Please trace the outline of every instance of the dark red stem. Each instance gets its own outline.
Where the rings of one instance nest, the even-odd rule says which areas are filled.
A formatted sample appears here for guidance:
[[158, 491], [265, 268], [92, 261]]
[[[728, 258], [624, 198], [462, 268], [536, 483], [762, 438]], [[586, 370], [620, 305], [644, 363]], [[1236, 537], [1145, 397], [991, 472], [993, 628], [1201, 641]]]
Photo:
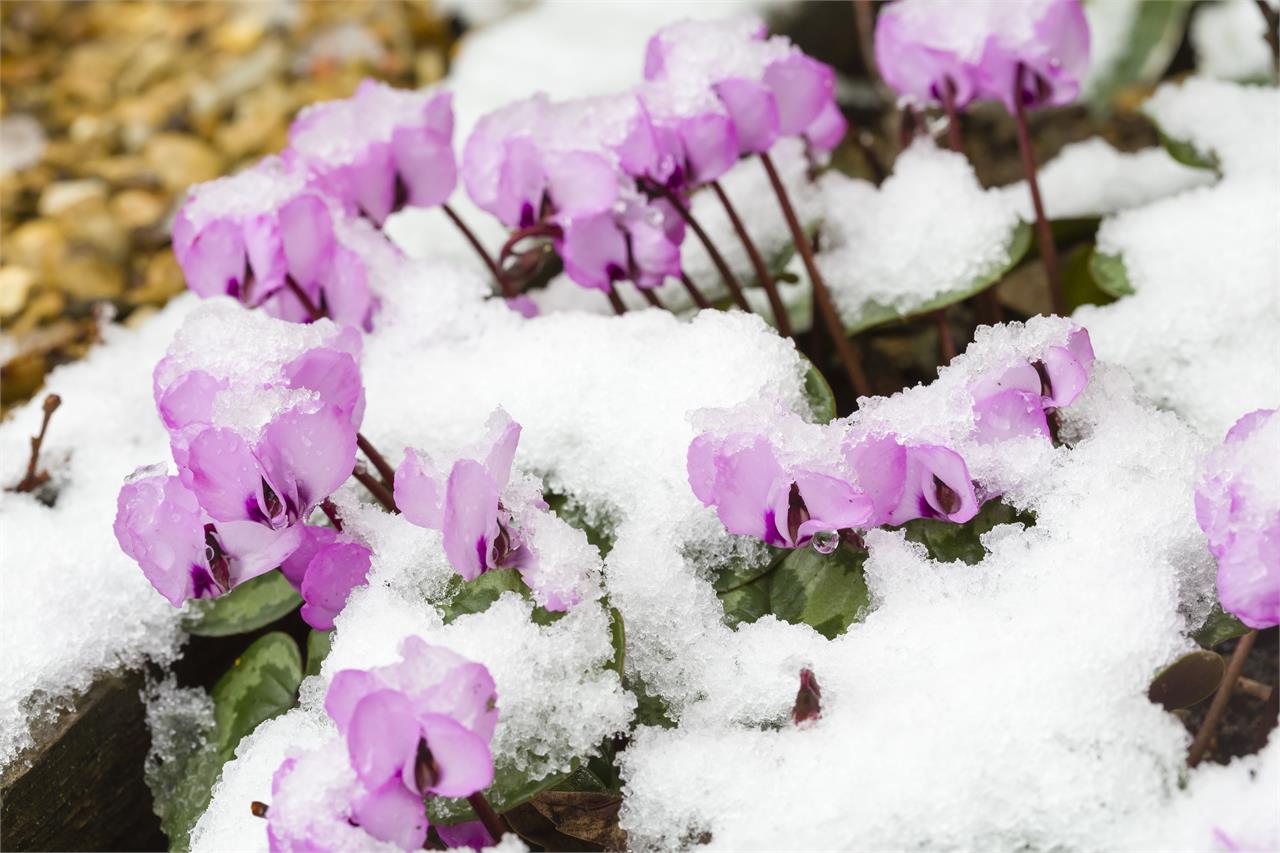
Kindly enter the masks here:
[[309, 315], [312, 322], [322, 318], [324, 314], [321, 310], [309, 297], [296, 281], [289, 275], [285, 275], [285, 285], [295, 297]]
[[358, 464], [351, 476], [361, 483], [384, 508], [393, 513], [398, 513], [392, 493], [378, 480], [372, 476]]
[[686, 274], [682, 272], [680, 276], [681, 281], [686, 289], [695, 305], [700, 309], [706, 309], [711, 307], [711, 304]]
[[763, 258], [749, 235], [734, 206], [718, 181], [712, 181], [710, 185], [722, 204], [745, 250], [756, 273], [757, 278], [767, 294], [771, 310], [774, 315], [777, 328], [784, 337], [792, 337], [792, 331], [787, 313], [779, 294], [775, 283]]
[[616, 315], [622, 315], [626, 313], [626, 308], [615, 286], [611, 285], [609, 289], [605, 292], [610, 304]]
[[495, 261], [474, 233], [448, 203], [442, 203], [441, 208], [448, 217], [461, 232], [476, 253], [489, 269], [506, 298], [513, 298], [518, 295], [502, 273]]
[[789, 227], [795, 246], [801, 257], [812, 284], [815, 300], [852, 385], [859, 396], [870, 396], [871, 390], [857, 354], [843, 327], [824, 280], [817, 266], [810, 243], [801, 226], [781, 180], [767, 152], [759, 155]]
[[366, 437], [357, 432], [357, 445], [373, 465], [386, 485], [391, 489], [394, 485], [395, 471], [387, 462], [380, 452], [376, 449]]
[[1019, 64], [1016, 71], [1014, 98], [1018, 140], [1024, 170], [1030, 191], [1036, 219], [1039, 247], [1050, 289], [1051, 303], [1055, 314], [1066, 316], [1067, 310], [1061, 284], [1059, 262], [1049, 222], [1045, 215], [1039, 190], [1035, 164], [1022, 94], [1026, 66]]
[[497, 814], [484, 796], [482, 792], [477, 791], [466, 798], [494, 842], [499, 842], [507, 830], [504, 820]]
[[744, 311], [750, 314], [751, 310], [740, 285], [724, 258], [700, 224], [692, 215], [690, 210], [674, 192], [654, 182], [648, 182], [647, 186], [670, 203], [682, 219], [693, 231], [704, 247], [725, 283], [735, 303]]
[[667, 310], [652, 288], [641, 287], [637, 285], [637, 289], [641, 295], [651, 306], [661, 310]]
[[962, 134], [959, 117], [955, 102], [956, 87], [951, 77], [947, 76], [944, 81], [942, 88], [942, 98], [944, 107], [948, 120], [948, 139], [949, 147], [952, 151], [963, 154]]
[[1188, 765], [1194, 767], [1202, 760], [1225, 712], [1233, 691], [1235, 683], [1241, 674], [1246, 659], [1257, 638], [1258, 630], [1253, 630], [1240, 637], [1230, 659], [1223, 679], [1219, 686], [1201, 726], [1194, 739], [1188, 753]]
[[943, 364], [948, 364], [957, 356], [957, 346], [946, 320], [946, 308], [934, 312], [933, 316], [938, 334], [939, 355]]
[[344, 528], [336, 507], [328, 497], [319, 504], [321, 509], [328, 518], [336, 531], [341, 532]]

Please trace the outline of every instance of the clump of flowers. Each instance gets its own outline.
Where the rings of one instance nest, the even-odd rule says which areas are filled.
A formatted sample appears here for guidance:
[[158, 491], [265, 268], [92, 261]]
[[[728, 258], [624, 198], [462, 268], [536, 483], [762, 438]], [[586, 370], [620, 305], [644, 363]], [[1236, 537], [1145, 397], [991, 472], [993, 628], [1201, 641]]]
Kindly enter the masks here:
[[368, 548], [306, 527], [313, 510], [349, 477], [355, 465], [357, 430], [364, 411], [364, 394], [356, 359], [361, 348], [358, 334], [334, 328], [321, 344], [264, 369], [265, 381], [218, 376], [188, 364], [178, 356], [165, 357], [155, 368], [154, 385], [157, 408], [168, 433], [178, 476], [141, 468], [120, 491], [114, 531], [123, 550], [138, 561], [149, 581], [176, 607], [188, 599], [214, 598], [280, 565], [307, 602], [303, 616], [317, 628], [327, 629], [353, 586], [363, 583], [369, 567]]
[[[367, 670], [342, 670], [332, 678], [324, 708], [336, 726], [341, 740], [323, 749], [286, 759], [274, 774], [266, 828], [272, 851], [330, 849], [343, 837], [356, 844], [362, 835], [409, 850], [422, 848], [430, 829], [425, 802], [434, 797], [474, 798], [492, 783], [494, 771], [490, 746], [498, 716], [494, 682], [486, 667], [411, 635], [402, 644], [400, 662]], [[444, 836], [464, 842], [483, 826], [436, 827]]]
[[530, 513], [547, 511], [546, 503], [519, 489], [507, 489], [521, 428], [500, 408], [489, 417], [485, 437], [477, 446], [476, 458], [459, 458], [446, 471], [424, 452], [408, 448], [395, 477], [395, 503], [408, 521], [419, 526], [442, 531], [444, 552], [459, 575], [470, 582], [489, 570], [516, 569], [548, 610], [563, 611], [576, 603], [577, 595], [543, 583], [536, 552], [527, 541], [522, 528]]
[[344, 216], [336, 201], [316, 190], [298, 158], [287, 153], [282, 157], [268, 157], [243, 172], [193, 187], [173, 223], [173, 248], [189, 287], [204, 298], [229, 295], [249, 307], [261, 307], [270, 315], [295, 322], [310, 322], [318, 312], [342, 324], [371, 329], [375, 301], [369, 287], [369, 274], [360, 252], [343, 239]]
[[1195, 497], [1197, 521], [1206, 534], [1210, 550], [1218, 562], [1217, 587], [1221, 606], [1251, 628], [1264, 629], [1280, 624], [1280, 409], [1257, 410], [1241, 417], [1228, 432], [1222, 445], [1215, 449], [1204, 462]]

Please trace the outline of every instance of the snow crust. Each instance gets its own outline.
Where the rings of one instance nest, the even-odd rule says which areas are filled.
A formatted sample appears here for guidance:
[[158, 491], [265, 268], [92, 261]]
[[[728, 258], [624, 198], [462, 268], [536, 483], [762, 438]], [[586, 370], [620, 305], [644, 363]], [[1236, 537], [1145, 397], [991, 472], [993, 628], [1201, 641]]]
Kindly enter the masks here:
[[1145, 109], [1170, 137], [1190, 142], [1199, 151], [1216, 158], [1223, 176], [1212, 186], [1203, 186], [1107, 217], [1097, 233], [1097, 252], [1122, 257], [1134, 294], [1104, 307], [1082, 306], [1073, 316], [1091, 331], [1097, 356], [1131, 369], [1141, 391], [1159, 405], [1177, 411], [1206, 434], [1220, 437], [1244, 412], [1280, 405], [1280, 343], [1274, 332], [1280, 325], [1280, 253], [1276, 251], [1275, 234], [1280, 221], [1280, 151], [1274, 142], [1280, 137], [1280, 94], [1278, 90], [1193, 78], [1183, 83], [1161, 85]]
[[63, 403], [53, 415], [40, 459], [52, 478], [48, 493], [57, 495], [52, 508], [35, 495], [0, 491], [0, 525], [4, 530], [0, 580], [0, 756], [0, 766], [8, 765], [31, 742], [30, 725], [36, 718], [47, 717], [91, 685], [98, 673], [173, 660], [179, 647], [178, 612], [156, 593], [131, 559], [121, 552], [112, 531], [117, 493], [125, 477], [139, 465], [169, 458], [168, 438], [152, 403], [151, 374], [184, 315], [199, 301], [192, 295], [183, 295], [137, 330], [104, 324], [104, 344], [93, 348], [84, 360], [51, 372], [44, 391], [0, 426], [0, 484], [11, 487], [23, 477], [30, 454], [29, 438], [39, 431], [44, 393], [58, 393]]
[[962, 155], [941, 149], [922, 138], [899, 156], [892, 175], [880, 186], [832, 172], [821, 180], [824, 221], [819, 266], [847, 326], [857, 324], [869, 302], [904, 313], [945, 292], [965, 288], [1008, 262], [1008, 247], [1019, 217], [1000, 191], [982, 189], [969, 162]]
[[[1222, 79], [1246, 81], [1266, 81], [1273, 69], [1270, 49], [1265, 40], [1266, 24], [1254, 0], [1223, 0], [1198, 6], [1191, 17], [1190, 38], [1196, 57], [1197, 71], [1204, 76]], [[1270, 0], [1273, 7], [1277, 4]]]

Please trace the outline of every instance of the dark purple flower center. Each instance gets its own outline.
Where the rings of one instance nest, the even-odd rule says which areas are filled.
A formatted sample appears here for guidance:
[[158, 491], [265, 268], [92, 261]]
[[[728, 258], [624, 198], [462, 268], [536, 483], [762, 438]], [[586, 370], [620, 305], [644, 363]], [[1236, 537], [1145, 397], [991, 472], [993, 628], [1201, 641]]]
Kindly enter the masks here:
[[414, 767], [414, 779], [418, 792], [424, 795], [439, 782], [441, 775], [440, 769], [424, 737], [420, 737], [418, 745]]
[[192, 576], [197, 598], [203, 597], [203, 592], [210, 591], [210, 579], [222, 592], [230, 589], [230, 561], [222, 547], [213, 524], [205, 524], [205, 554], [208, 565], [208, 571], [201, 570], [202, 578], [197, 576], [194, 566]]
[[789, 537], [792, 543], [799, 544], [799, 530], [802, 524], [808, 521], [811, 516], [801, 496], [797, 484], [792, 483], [789, 492], [787, 518], [787, 529]]
[[821, 712], [821, 689], [812, 670], [805, 668], [800, 671], [800, 684], [793, 708], [792, 717], [796, 724], [819, 717]]
[[933, 481], [938, 504], [946, 515], [952, 515], [960, 509], [962, 501], [957, 492], [935, 475]]
[[1052, 382], [1045, 364], [1041, 361], [1037, 360], [1032, 365], [1040, 379], [1041, 385], [1041, 396], [1048, 398], [1053, 396]]

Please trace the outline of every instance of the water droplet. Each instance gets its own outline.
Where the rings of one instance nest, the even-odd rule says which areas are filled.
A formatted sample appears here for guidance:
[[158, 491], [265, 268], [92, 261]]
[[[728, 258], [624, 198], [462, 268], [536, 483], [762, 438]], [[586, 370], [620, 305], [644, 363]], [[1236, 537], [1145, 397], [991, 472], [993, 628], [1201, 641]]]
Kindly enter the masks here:
[[815, 551], [824, 555], [832, 553], [838, 546], [840, 539], [839, 533], [835, 531], [820, 531], [815, 533], [812, 539], [812, 546]]

